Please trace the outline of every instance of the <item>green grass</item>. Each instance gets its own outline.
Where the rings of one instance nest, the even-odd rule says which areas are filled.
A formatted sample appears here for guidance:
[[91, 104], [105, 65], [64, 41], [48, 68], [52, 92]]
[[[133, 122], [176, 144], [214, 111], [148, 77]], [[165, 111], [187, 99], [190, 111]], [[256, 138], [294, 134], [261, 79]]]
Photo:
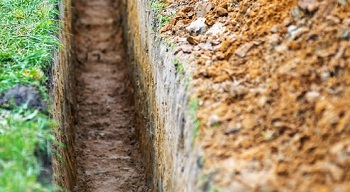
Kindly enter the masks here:
[[183, 64], [178, 60], [180, 59], [175, 58], [173, 62], [177, 72], [183, 74], [184, 73], [184, 69]]
[[164, 25], [170, 21], [170, 17], [169, 16], [165, 16], [161, 14], [158, 14], [157, 17], [159, 24], [160, 22], [160, 27], [166, 26]]
[[199, 108], [198, 101], [199, 103], [198, 99], [191, 99], [189, 102], [189, 116], [190, 116], [194, 126], [192, 132], [192, 138], [194, 141], [197, 137], [199, 133], [200, 122], [197, 118], [196, 116]]
[[41, 169], [41, 164], [35, 156], [33, 151], [40, 150], [46, 150], [49, 142], [54, 140], [53, 136], [50, 134], [49, 127], [52, 125], [45, 115], [41, 114], [36, 110], [29, 110], [24, 107], [9, 111], [0, 110], [0, 158], [0, 191], [49, 191], [49, 185], [45, 188], [37, 179]]
[[151, 0], [151, 5], [152, 9], [159, 12], [160, 11], [164, 10], [166, 6], [165, 2], [164, 2], [161, 0]]
[[[27, 84], [34, 85], [39, 88], [44, 98], [48, 98], [46, 87], [46, 83], [47, 77], [44, 73], [50, 66], [52, 62], [53, 52], [59, 48], [59, 40], [55, 37], [59, 29], [58, 22], [54, 19], [59, 12], [54, 8], [58, 2], [57, 0], [0, 0], [0, 94], [17, 84]], [[48, 143], [54, 141], [50, 129], [52, 122], [49, 117], [36, 110], [30, 110], [24, 106], [13, 108], [10, 112], [0, 107], [0, 192], [4, 191], [8, 192], [27, 191], [53, 191], [52, 186], [47, 186], [38, 181], [38, 176], [41, 169], [41, 161], [34, 155], [35, 151], [49, 151]]]
[[211, 192], [221, 192], [226, 191], [215, 185], [215, 184], [213, 180], [214, 174], [215, 173], [203, 173], [199, 178], [198, 185], [201, 189], [202, 191]]
[[54, 8], [56, 0], [0, 0], [0, 56], [0, 92], [4, 91], [16, 84], [22, 83], [40, 86], [45, 82], [46, 78], [43, 74], [43, 70], [51, 63], [53, 51], [58, 47], [59, 42], [55, 35], [58, 30], [58, 21], [54, 21], [53, 19], [57, 13]]
[[160, 0], [151, 0], [151, 7], [155, 14], [157, 19], [157, 28], [160, 27], [162, 27], [172, 19], [170, 18], [176, 16], [174, 15], [165, 15], [167, 14], [163, 12], [166, 8], [166, 3], [164, 1]]

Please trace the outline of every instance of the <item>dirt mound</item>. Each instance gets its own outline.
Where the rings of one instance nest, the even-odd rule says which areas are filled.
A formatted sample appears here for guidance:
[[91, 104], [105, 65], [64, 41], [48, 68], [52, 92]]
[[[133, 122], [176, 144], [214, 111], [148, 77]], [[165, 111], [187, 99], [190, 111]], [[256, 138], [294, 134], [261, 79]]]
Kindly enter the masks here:
[[350, 71], [350, 3], [346, 1], [289, 0], [285, 1], [249, 0], [238, 1], [234, 0], [220, 1], [216, 0], [198, 1], [178, 0], [168, 2], [166, 10], [160, 14], [164, 17], [172, 17], [169, 23], [160, 30], [168, 42], [178, 45], [175, 52], [191, 53], [196, 67], [191, 85], [195, 90], [195, 95], [198, 99], [199, 108], [197, 116], [201, 123], [196, 143], [202, 146], [205, 152], [203, 169], [205, 173], [198, 182], [204, 191], [221, 189], [239, 191], [350, 191], [350, 185]]
[[46, 105], [44, 101], [42, 100], [41, 95], [39, 91], [36, 87], [28, 85], [16, 85], [10, 89], [2, 95], [0, 95], [0, 106], [9, 106], [11, 101], [12, 100], [13, 100], [13, 104], [17, 106], [20, 106], [27, 103], [29, 109], [37, 109], [44, 110], [46, 109]]

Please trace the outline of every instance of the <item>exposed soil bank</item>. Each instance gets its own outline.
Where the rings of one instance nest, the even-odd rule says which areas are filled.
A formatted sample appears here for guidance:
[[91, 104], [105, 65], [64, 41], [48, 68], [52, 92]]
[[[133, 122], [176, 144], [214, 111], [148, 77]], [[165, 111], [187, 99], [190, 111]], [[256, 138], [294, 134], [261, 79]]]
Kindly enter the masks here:
[[[153, 191], [215, 191], [219, 190], [234, 191], [349, 191], [350, 148], [348, 137], [350, 132], [349, 97], [349, 67], [350, 49], [348, 28], [350, 24], [349, 12], [350, 4], [346, 1], [324, 1], [320, 4], [315, 1], [291, 0], [286, 2], [261, 0], [254, 2], [249, 0], [239, 1], [223, 1], [169, 0], [167, 9], [157, 18], [152, 11], [149, 0], [127, 0], [120, 11], [123, 15], [129, 58], [127, 67], [134, 89], [135, 123], [145, 167], [147, 185]], [[98, 0], [81, 3], [81, 16], [77, 16], [77, 44], [85, 45], [76, 49], [80, 52], [77, 75], [81, 74], [78, 85], [80, 118], [78, 129], [83, 133], [78, 134], [77, 153], [80, 161], [88, 162], [86, 167], [79, 166], [78, 191], [85, 187], [96, 190], [111, 170], [123, 170], [113, 163], [109, 164], [112, 158], [123, 166], [130, 165], [135, 153], [132, 141], [124, 140], [129, 136], [118, 138], [113, 133], [122, 135], [130, 133], [129, 125], [132, 108], [119, 104], [129, 95], [117, 87], [124, 87], [128, 91], [128, 84], [115, 84], [105, 83], [106, 79], [116, 82], [124, 78], [120, 71], [126, 68], [111, 63], [123, 64], [122, 51], [115, 47], [121, 44], [120, 31], [114, 31], [120, 18], [112, 12], [120, 7]], [[115, 148], [107, 145], [102, 149], [98, 146], [111, 140], [125, 143], [131, 152], [119, 151], [118, 157], [105, 156], [105, 161], [100, 161], [101, 151]], [[127, 167], [133, 175], [119, 175], [131, 182], [118, 181], [116, 176], [105, 182], [115, 182], [128, 188], [130, 183], [140, 184], [135, 179], [143, 177], [137, 174], [140, 167]], [[178, 47], [173, 50], [159, 42], [160, 36], [156, 25], [162, 17], [173, 17], [161, 30], [167, 42]], [[204, 30], [192, 31], [190, 26], [197, 18]], [[61, 107], [68, 112], [73, 101], [69, 95]], [[62, 131], [69, 133], [61, 138], [70, 143], [70, 125]], [[107, 173], [99, 164], [104, 164], [109, 168]], [[125, 119], [125, 124], [116, 122], [118, 118]], [[69, 86], [64, 79], [67, 73], [63, 73], [63, 84]], [[93, 97], [99, 102], [92, 102]], [[69, 116], [62, 120], [69, 121]], [[67, 173], [64, 178], [71, 178]], [[85, 5], [91, 6], [91, 11]], [[108, 123], [110, 117], [114, 118]]]
[[200, 124], [195, 145], [203, 147], [203, 165], [202, 190], [207, 191], [339, 191], [350, 191], [350, 115], [349, 111], [350, 105], [350, 34], [350, 1], [289, 0], [285, 1], [272, 0], [208, 0], [204, 1], [192, 0], [167, 0], [168, 4], [158, 18], [168, 18], [169, 22], [160, 30], [167, 42], [175, 47], [175, 53], [184, 53], [193, 57], [193, 63], [189, 60], [182, 60], [184, 66], [188, 64], [196, 67], [190, 85], [198, 99], [198, 110], [197, 114]]
[[76, 148], [75, 152], [77, 161], [77, 184], [73, 191], [146, 191], [144, 175], [142, 174], [143, 170], [141, 166], [137, 143], [135, 134], [134, 109], [130, 103], [129, 84], [127, 78], [125, 64], [125, 55], [122, 37], [121, 21], [119, 11], [121, 5], [119, 1], [105, 0], [92, 0], [88, 1], [78, 0], [73, 3], [75, 44], [77, 59], [75, 66], [76, 70], [75, 72], [77, 84], [76, 88], [77, 98], [77, 124], [75, 129], [76, 135]]
[[[127, 67], [134, 88], [135, 122], [136, 131], [140, 140], [141, 151], [147, 175], [147, 185], [151, 191], [182, 191], [186, 189], [193, 189], [194, 180], [198, 174], [200, 158], [198, 150], [192, 147], [192, 129], [193, 125], [192, 116], [185, 116], [187, 99], [185, 80], [179, 83], [179, 79], [188, 79], [177, 73], [176, 68], [170, 64], [174, 60], [173, 53], [169, 52], [166, 46], [160, 45], [152, 28], [155, 15], [149, 13], [151, 2], [131, 0], [123, 4], [124, 8], [120, 10], [118, 4], [106, 1], [75, 2], [74, 33], [72, 29], [72, 1], [64, 0], [61, 8], [62, 34], [60, 39], [65, 49], [61, 49], [53, 72], [54, 92], [54, 115], [58, 125], [56, 138], [67, 147], [55, 147], [58, 152], [54, 159], [55, 182], [66, 189], [73, 190], [74, 185], [76, 191], [99, 190], [114, 191], [114, 189], [143, 191], [143, 176], [138, 174], [142, 167], [131, 162], [138, 163], [135, 152], [136, 145], [131, 133], [134, 119], [130, 118], [133, 114], [133, 109], [127, 104], [129, 87], [125, 78], [124, 67], [124, 53], [121, 47], [122, 41], [119, 21], [123, 19], [124, 31], [128, 46], [129, 60]], [[118, 11], [126, 17], [120, 19]], [[115, 154], [111, 156], [107, 155], [106, 151]], [[121, 145], [123, 143], [123, 150], [118, 150]], [[77, 75], [77, 86], [74, 80]], [[113, 182], [116, 186], [107, 185]], [[75, 94], [79, 95], [76, 102]], [[74, 160], [77, 155], [78, 163]], [[99, 147], [101, 143], [105, 147]]]
[[[175, 59], [172, 49], [162, 43], [159, 35], [156, 31], [157, 17], [152, 10], [150, 0], [127, 0], [126, 11], [125, 26], [129, 60], [128, 69], [134, 89], [134, 99], [137, 119], [136, 121], [142, 155], [145, 161], [145, 166], [147, 178], [147, 185], [154, 191], [195, 191], [195, 186], [201, 171], [201, 157], [199, 148], [193, 144], [193, 132], [196, 122], [194, 121], [195, 107], [191, 108], [189, 103], [196, 103], [188, 97], [191, 92], [187, 87], [190, 77], [190, 73], [185, 73], [178, 68], [174, 63]], [[188, 57], [182, 53], [182, 59], [186, 60]], [[191, 70], [186, 68], [186, 72]]]
[[[139, 106], [140, 126], [141, 147], [147, 164], [148, 181], [152, 181], [153, 190], [176, 191], [218, 191], [349, 191], [350, 148], [348, 139], [350, 131], [349, 96], [349, 43], [350, 5], [348, 1], [309, 1], [305, 0], [273, 1], [262, 0], [226, 1], [210, 0], [206, 1], [186, 0], [153, 1], [153, 7], [147, 0], [129, 0], [127, 5], [129, 50], [131, 54], [131, 72], [136, 90], [136, 106]], [[199, 126], [187, 126], [192, 120], [185, 110], [198, 108], [195, 113], [200, 122]], [[195, 97], [192, 107], [185, 102], [191, 93]], [[188, 76], [193, 78], [189, 83], [189, 88], [183, 93]], [[158, 31], [156, 24], [163, 21], [164, 27]], [[163, 38], [168, 46], [162, 45], [156, 40]], [[151, 9], [158, 9], [159, 15], [155, 16]], [[192, 136], [197, 131], [198, 135], [193, 143]], [[191, 67], [195, 69], [193, 75], [187, 74], [191, 72]], [[202, 159], [199, 152], [198, 148], [202, 148]]]
[[71, 0], [63, 0], [59, 6], [60, 10], [61, 34], [59, 35], [60, 43], [63, 45], [64, 49], [60, 49], [55, 56], [54, 65], [52, 69], [52, 81], [53, 83], [51, 93], [53, 100], [52, 110], [53, 112], [53, 117], [58, 124], [55, 131], [55, 136], [59, 143], [63, 143], [65, 147], [54, 145], [53, 149], [55, 152], [53, 158], [54, 179], [56, 184], [66, 189], [71, 189], [74, 185], [76, 176], [75, 171], [74, 144], [74, 119], [75, 99], [74, 78], [72, 60], [73, 62], [72, 52], [71, 17]]

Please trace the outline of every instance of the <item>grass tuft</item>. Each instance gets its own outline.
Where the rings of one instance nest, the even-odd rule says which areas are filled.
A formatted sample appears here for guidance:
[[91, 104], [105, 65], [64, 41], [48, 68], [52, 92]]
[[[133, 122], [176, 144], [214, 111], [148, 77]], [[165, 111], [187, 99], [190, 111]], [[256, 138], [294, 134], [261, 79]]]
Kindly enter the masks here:
[[184, 72], [184, 69], [183, 64], [178, 60], [180, 59], [175, 58], [173, 62], [177, 72], [181, 74], [185, 73]]
[[164, 10], [166, 6], [166, 3], [161, 0], [151, 0], [151, 5], [152, 9], [159, 12], [160, 11]]
[[197, 137], [199, 133], [200, 122], [197, 118], [196, 116], [199, 108], [198, 101], [199, 103], [198, 99], [191, 99], [189, 102], [189, 115], [191, 118], [194, 125], [192, 133], [192, 138], [194, 141]]

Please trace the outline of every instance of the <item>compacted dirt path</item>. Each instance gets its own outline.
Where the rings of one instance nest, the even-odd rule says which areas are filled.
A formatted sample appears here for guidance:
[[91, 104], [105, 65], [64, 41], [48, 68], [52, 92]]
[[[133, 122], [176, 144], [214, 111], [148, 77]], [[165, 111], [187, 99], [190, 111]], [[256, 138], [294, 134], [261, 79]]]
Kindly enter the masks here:
[[77, 172], [78, 176], [75, 191], [91, 191], [95, 192], [99, 191], [103, 192], [112, 191], [147, 191], [144, 180], [143, 170], [141, 166], [137, 145], [134, 134], [134, 115], [133, 108], [128, 101], [130, 96], [128, 92], [125, 64], [122, 37], [122, 30], [120, 27], [120, 16], [118, 13], [118, 1], [108, 0], [78, 0], [74, 2], [74, 22], [75, 47], [77, 58], [76, 68], [77, 84], [76, 90], [78, 107], [77, 118], [76, 135]]

